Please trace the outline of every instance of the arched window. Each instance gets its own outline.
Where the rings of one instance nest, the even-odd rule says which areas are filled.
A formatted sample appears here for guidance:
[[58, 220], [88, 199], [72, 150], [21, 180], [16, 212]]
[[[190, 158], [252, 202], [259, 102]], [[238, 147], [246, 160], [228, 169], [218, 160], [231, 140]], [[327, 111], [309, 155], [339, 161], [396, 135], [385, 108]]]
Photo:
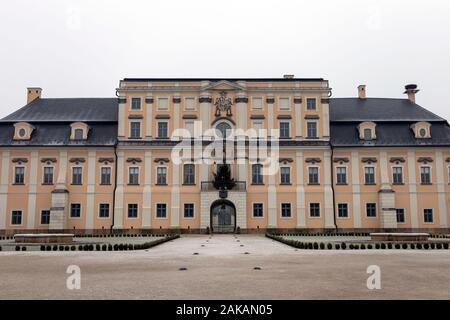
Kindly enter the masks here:
[[230, 136], [232, 127], [228, 123], [224, 122], [221, 122], [216, 126], [216, 130], [217, 134], [220, 138], [226, 138]]
[[74, 132], [74, 140], [83, 140], [83, 129], [75, 129]]

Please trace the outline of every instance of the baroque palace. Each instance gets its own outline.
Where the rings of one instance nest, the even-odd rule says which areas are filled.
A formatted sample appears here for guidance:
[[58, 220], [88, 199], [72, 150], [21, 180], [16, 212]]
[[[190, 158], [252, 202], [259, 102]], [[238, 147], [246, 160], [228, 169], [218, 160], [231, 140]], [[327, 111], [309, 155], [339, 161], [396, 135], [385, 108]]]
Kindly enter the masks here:
[[[184, 232], [252, 232], [269, 229], [290, 230], [424, 230], [447, 231], [450, 217], [450, 128], [447, 121], [416, 104], [417, 85], [406, 85], [405, 99], [367, 98], [365, 86], [359, 86], [355, 98], [332, 98], [328, 80], [285, 77], [268, 79], [123, 79], [114, 98], [49, 99], [41, 97], [41, 88], [27, 88], [27, 105], [0, 121], [0, 233], [57, 231], [86, 232], [180, 230]], [[268, 145], [268, 155], [276, 158], [277, 170], [268, 174], [262, 157], [252, 155], [252, 146]], [[193, 156], [176, 157], [173, 151], [181, 142], [189, 141], [196, 151]], [[214, 139], [231, 141], [231, 148], [213, 149], [208, 163], [203, 152], [210, 147]], [[254, 138], [245, 133], [250, 129], [267, 134]], [[190, 137], [173, 134], [180, 127], [191, 133]], [[244, 143], [236, 143], [238, 134]]]

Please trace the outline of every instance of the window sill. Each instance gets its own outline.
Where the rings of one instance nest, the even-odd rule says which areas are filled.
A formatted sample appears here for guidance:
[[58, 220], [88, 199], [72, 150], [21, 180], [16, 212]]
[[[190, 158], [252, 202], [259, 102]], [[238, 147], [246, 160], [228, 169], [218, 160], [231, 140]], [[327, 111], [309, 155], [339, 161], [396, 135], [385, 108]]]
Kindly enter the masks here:
[[102, 186], [110, 186], [113, 184], [109, 183], [102, 183], [98, 185]]
[[157, 186], [168, 186], [168, 185], [166, 182], [165, 184], [161, 183], [154, 184]]
[[374, 183], [366, 183], [363, 185], [370, 186], [375, 186], [378, 184]]
[[319, 137], [306, 137], [306, 139], [310, 140], [319, 139]]
[[184, 183], [181, 185], [186, 186], [196, 186], [196, 184], [194, 183]]
[[126, 185], [131, 186], [138, 186], [141, 184], [137, 183], [129, 183]]
[[81, 186], [84, 184], [80, 183], [73, 183], [70, 185], [75, 186]]
[[406, 185], [404, 183], [393, 183], [393, 185], [399, 186]]
[[338, 183], [335, 185], [340, 186], [348, 186], [348, 183]]
[[434, 184], [431, 183], [421, 183], [421, 185], [424, 185], [429, 186]]
[[155, 219], [160, 220], [166, 220], [169, 218], [165, 217], [155, 217]]
[[266, 184], [262, 183], [253, 183], [250, 185], [257, 186], [263, 186]]
[[292, 186], [292, 183], [280, 183], [281, 186]]
[[157, 140], [169, 140], [169, 137], [156, 137]]
[[128, 137], [128, 139], [133, 140], [142, 140], [142, 137]]
[[309, 216], [309, 219], [321, 219], [321, 218], [319, 215], [318, 217], [314, 216]]
[[11, 185], [16, 186], [25, 186], [25, 183], [14, 183]]
[[43, 186], [52, 186], [55, 184], [53, 183], [42, 183]]
[[308, 185], [313, 186], [320, 186], [320, 183], [308, 183]]

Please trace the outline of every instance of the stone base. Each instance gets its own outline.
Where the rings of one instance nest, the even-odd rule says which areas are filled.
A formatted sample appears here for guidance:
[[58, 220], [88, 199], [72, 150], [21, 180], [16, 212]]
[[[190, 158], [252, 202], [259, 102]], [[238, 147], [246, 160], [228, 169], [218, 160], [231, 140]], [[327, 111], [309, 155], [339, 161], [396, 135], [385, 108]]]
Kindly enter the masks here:
[[73, 243], [73, 240], [74, 234], [15, 234], [14, 237], [16, 243], [30, 243], [37, 244], [41, 243], [45, 244], [50, 243]]
[[413, 242], [422, 241], [428, 241], [430, 234], [424, 233], [372, 233], [370, 234], [372, 242], [373, 241], [415, 241]]

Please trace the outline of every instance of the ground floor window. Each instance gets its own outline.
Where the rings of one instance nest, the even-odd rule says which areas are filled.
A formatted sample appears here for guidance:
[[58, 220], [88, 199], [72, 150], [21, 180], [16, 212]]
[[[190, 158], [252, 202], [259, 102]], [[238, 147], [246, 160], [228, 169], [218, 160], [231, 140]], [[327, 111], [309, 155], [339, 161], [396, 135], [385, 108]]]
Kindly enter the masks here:
[[403, 209], [396, 209], [397, 223], [405, 223], [405, 210]]
[[316, 218], [320, 217], [320, 203], [310, 203], [310, 217], [312, 217]]
[[161, 204], [157, 204], [156, 213], [156, 217], [159, 218], [166, 218], [167, 216], [167, 205], [165, 204], [163, 204], [159, 203]]
[[374, 203], [367, 203], [366, 206], [366, 213], [367, 217], [372, 217], [372, 218], [377, 216], [376, 209], [376, 204]]
[[81, 216], [81, 204], [71, 204], [70, 211], [70, 217], [73, 218], [80, 218]]
[[194, 204], [190, 203], [186, 203], [185, 205], [184, 203], [184, 217], [187, 218], [194, 218]]
[[102, 218], [108, 218], [109, 216], [110, 205], [105, 203], [103, 203], [99, 205], [99, 217]]
[[339, 204], [338, 205], [338, 217], [341, 218], [348, 218], [348, 204], [346, 203], [341, 203]]
[[48, 225], [50, 222], [50, 210], [42, 210], [41, 213], [41, 225]]
[[291, 217], [291, 204], [289, 203], [282, 203], [281, 206], [281, 215], [283, 218], [287, 218]]
[[138, 204], [128, 204], [128, 218], [137, 218], [138, 216]]
[[424, 222], [427, 223], [433, 223], [433, 209], [424, 209]]
[[253, 206], [253, 217], [258, 218], [259, 218], [263, 217], [263, 204], [261, 203], [254, 203]]
[[12, 225], [21, 225], [22, 223], [22, 211], [18, 210], [14, 210], [16, 211], [12, 211], [11, 222]]

